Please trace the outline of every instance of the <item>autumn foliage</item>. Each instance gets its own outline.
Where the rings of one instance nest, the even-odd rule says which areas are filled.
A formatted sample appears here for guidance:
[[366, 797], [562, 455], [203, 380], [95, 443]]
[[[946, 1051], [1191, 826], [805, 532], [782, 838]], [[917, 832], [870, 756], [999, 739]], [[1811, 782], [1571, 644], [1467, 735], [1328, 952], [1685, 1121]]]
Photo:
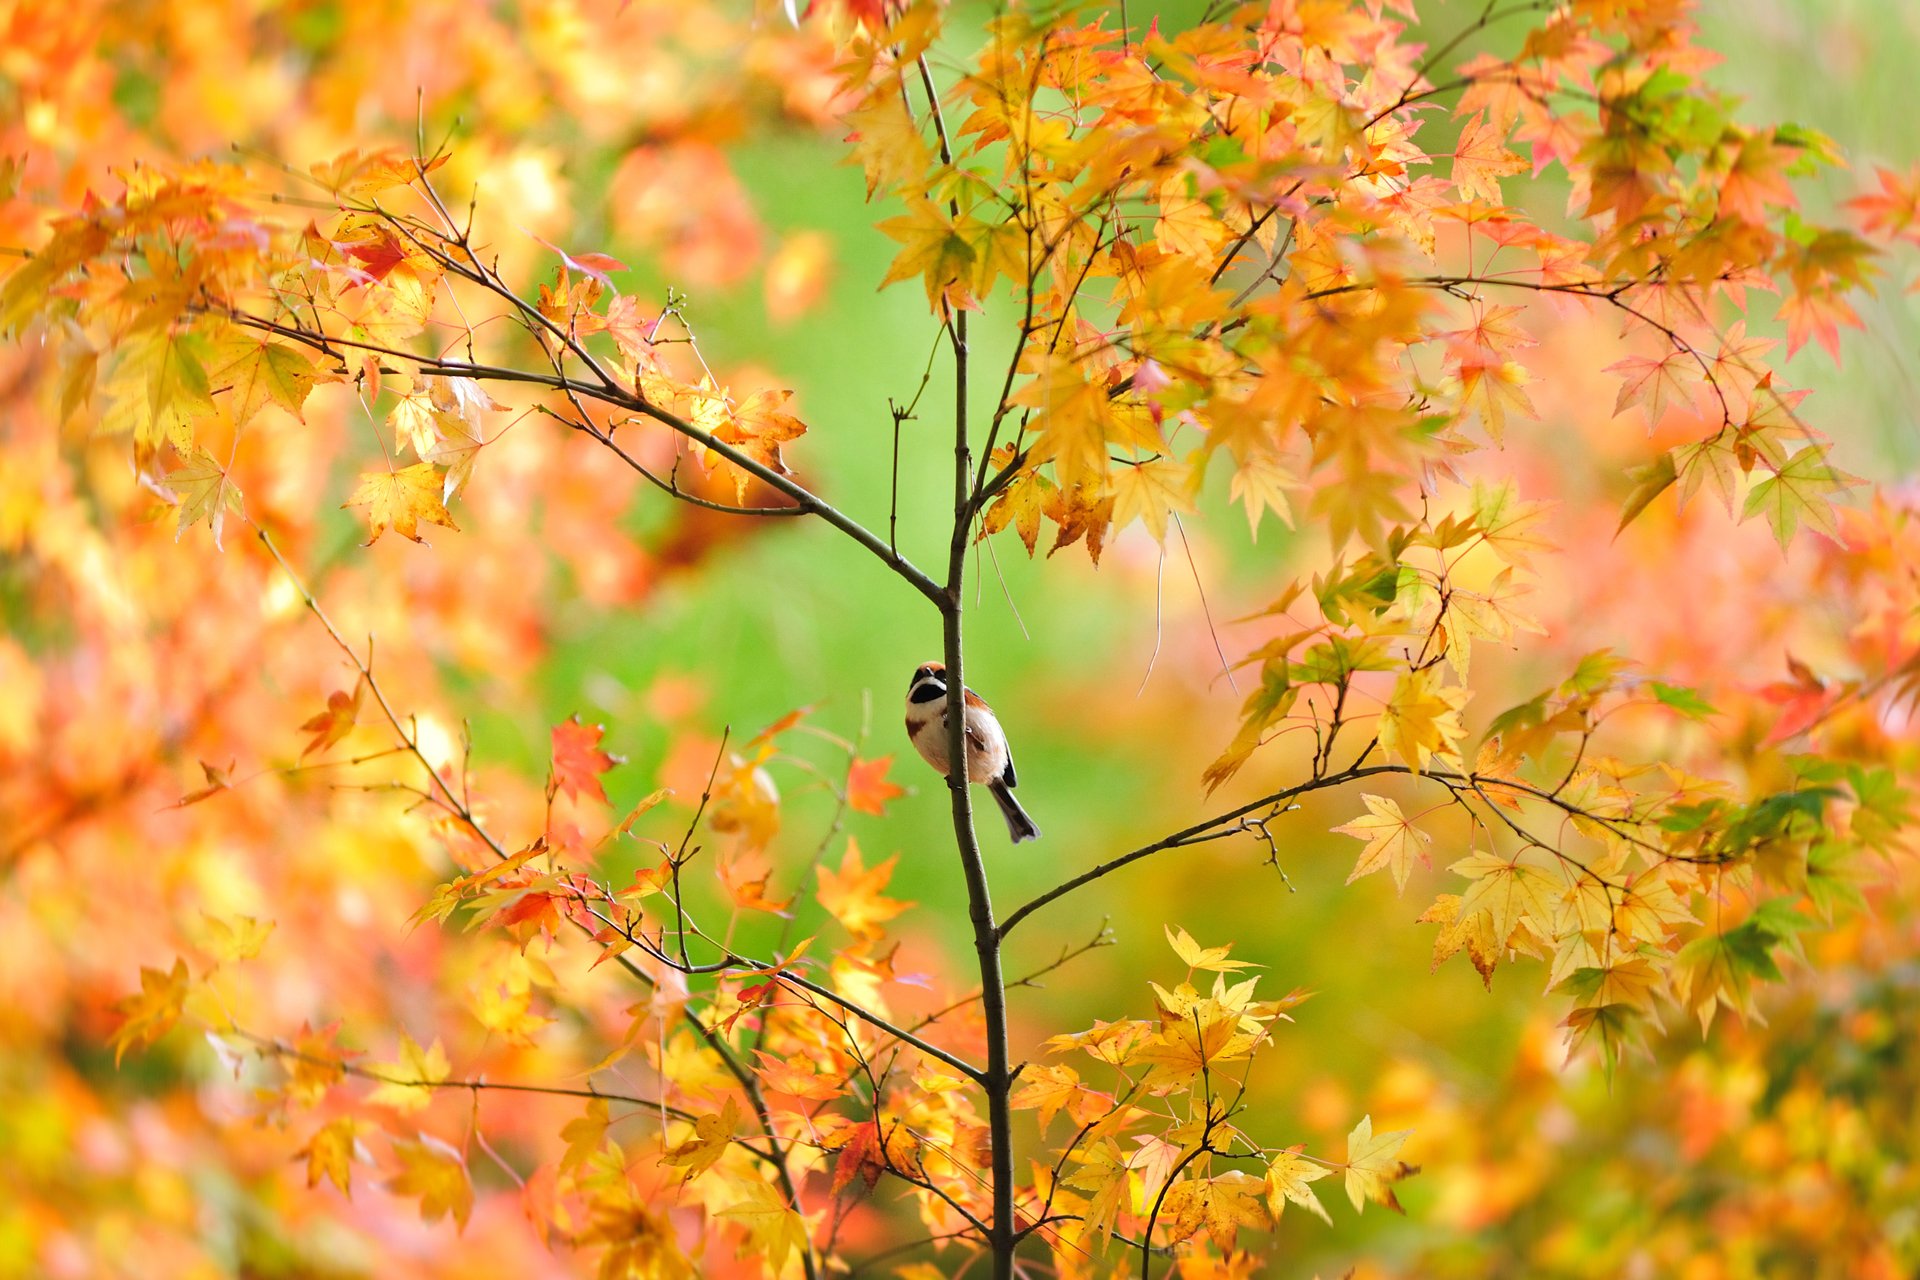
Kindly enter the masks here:
[[[1920, 174], [1881, 170], [1840, 210], [1806, 208], [1805, 183], [1844, 162], [1844, 139], [1759, 120], [1711, 84], [1686, 4], [1279, 0], [1130, 23], [1126, 8], [909, 2], [301, 5], [22, 5], [0, 12], [0, 690], [1, 1274], [256, 1275], [1235, 1276], [1357, 1266], [1374, 1275], [1904, 1275], [1920, 1264], [1913, 713], [1920, 700], [1920, 524], [1913, 487], [1870, 483], [1786, 370], [1802, 346], [1831, 358], [1920, 238]], [[994, 700], [1046, 838], [1020, 857], [895, 736], [904, 677], [933, 655]], [[1450, 1084], [1415, 1054], [1374, 1080], [1341, 1077], [1338, 1045], [1381, 1034], [1371, 1005], [1313, 991], [1354, 975], [1410, 1004], [1466, 1002], [1499, 985], [1521, 1030]], [[814, 371], [835, 278], [912, 325], [913, 367]], [[1133, 666], [1068, 638], [1099, 590], [1153, 641]], [[804, 221], [814, 187], [852, 186], [871, 262]], [[1015, 682], [995, 598], [1035, 603], [1042, 671]], [[732, 592], [780, 619], [751, 651], [713, 621]], [[654, 617], [671, 666], [611, 638]]]

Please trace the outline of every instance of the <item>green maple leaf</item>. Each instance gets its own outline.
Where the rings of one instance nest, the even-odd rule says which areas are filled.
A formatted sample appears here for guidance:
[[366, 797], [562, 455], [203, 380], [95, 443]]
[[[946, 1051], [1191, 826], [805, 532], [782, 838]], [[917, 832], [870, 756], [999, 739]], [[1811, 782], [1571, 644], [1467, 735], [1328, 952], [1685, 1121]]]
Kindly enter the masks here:
[[1855, 481], [1829, 464], [1822, 450], [1810, 444], [1793, 455], [1771, 476], [1757, 484], [1748, 494], [1742, 516], [1743, 520], [1764, 512], [1783, 548], [1789, 543], [1800, 522], [1836, 540], [1839, 536], [1828, 497], [1849, 487]]

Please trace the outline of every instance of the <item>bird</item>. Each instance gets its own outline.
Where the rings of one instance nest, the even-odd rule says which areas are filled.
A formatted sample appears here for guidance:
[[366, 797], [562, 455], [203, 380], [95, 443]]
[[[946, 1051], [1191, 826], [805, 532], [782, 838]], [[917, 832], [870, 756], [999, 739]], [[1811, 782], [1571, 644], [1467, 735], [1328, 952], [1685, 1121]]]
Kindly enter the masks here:
[[[1018, 780], [1004, 731], [991, 707], [970, 688], [964, 688], [968, 780], [986, 786], [1004, 816], [1013, 844], [1037, 838], [1041, 831], [1011, 793]], [[951, 771], [945, 709], [948, 687], [945, 669], [942, 663], [928, 662], [915, 669], [906, 699], [905, 722], [907, 733], [917, 752], [940, 774], [947, 777]]]

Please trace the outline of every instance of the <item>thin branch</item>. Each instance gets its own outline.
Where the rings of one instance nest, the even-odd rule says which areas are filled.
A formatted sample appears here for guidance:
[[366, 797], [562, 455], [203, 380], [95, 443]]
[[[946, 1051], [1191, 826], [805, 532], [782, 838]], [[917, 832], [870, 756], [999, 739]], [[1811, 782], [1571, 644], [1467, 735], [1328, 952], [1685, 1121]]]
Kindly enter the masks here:
[[328, 335], [237, 311], [225, 312], [233, 323], [281, 336], [340, 360], [339, 347], [393, 358], [412, 371], [487, 381], [514, 382], [560, 392], [572, 392], [654, 420], [715, 453], [797, 503], [803, 513], [816, 515], [863, 546], [928, 599], [938, 601], [942, 589], [907, 559], [857, 521], [788, 476], [764, 464], [671, 411], [655, 406], [641, 395], [611, 382], [598, 386], [585, 385], [564, 376], [507, 367], [422, 356], [394, 348]]

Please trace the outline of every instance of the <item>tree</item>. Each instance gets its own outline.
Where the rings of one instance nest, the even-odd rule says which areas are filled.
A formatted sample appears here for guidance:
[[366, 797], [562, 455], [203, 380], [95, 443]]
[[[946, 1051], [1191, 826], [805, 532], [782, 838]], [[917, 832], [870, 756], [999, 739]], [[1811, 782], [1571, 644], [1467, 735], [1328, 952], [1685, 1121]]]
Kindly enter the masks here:
[[[1024, 1032], [1009, 997], [1112, 940], [1074, 906], [1098, 888], [1209, 846], [1299, 865], [1302, 806], [1332, 796], [1366, 875], [1419, 886], [1435, 964], [1461, 953], [1486, 984], [1525, 956], [1548, 987], [1572, 1049], [1611, 1075], [1634, 1052], [1665, 1052], [1667, 1016], [1751, 1021], [1805, 935], [1855, 923], [1872, 866], [1910, 845], [1912, 749], [1900, 729], [1920, 688], [1912, 530], [1892, 495], [1847, 504], [1855, 485], [1802, 412], [1767, 339], [1746, 332], [1754, 290], [1777, 290], [1789, 354], [1810, 339], [1835, 354], [1875, 271], [1875, 239], [1913, 238], [1919, 178], [1887, 174], [1853, 211], [1858, 231], [1799, 211], [1795, 180], [1838, 158], [1817, 132], [1745, 123], [1699, 76], [1703, 56], [1677, 6], [1488, 4], [1441, 34], [1414, 34], [1408, 6], [1211, 6], [1189, 24], [1128, 25], [1125, 11], [1011, 10], [973, 21], [924, 2], [726, 16], [672, 6], [525, 15], [527, 60], [510, 66], [479, 51], [516, 46], [509, 23], [423, 4], [406, 21], [472, 55], [412, 104], [350, 7], [247, 31], [295, 126], [219, 162], [148, 155], [110, 186], [62, 193], [59, 213], [9, 205], [9, 233], [31, 246], [0, 282], [0, 326], [20, 339], [19, 425], [8, 439], [16, 515], [2, 528], [26, 569], [1, 651], [25, 694], [0, 739], [24, 815], [7, 849], [36, 917], [98, 884], [135, 923], [82, 949], [122, 992], [111, 1027], [83, 1027], [165, 1093], [190, 1051], [169, 1032], [204, 1031], [267, 1131], [206, 1138], [265, 1189], [260, 1163], [297, 1151], [310, 1188], [368, 1181], [432, 1221], [451, 1216], [476, 1258], [531, 1247], [502, 1210], [477, 1208], [488, 1179], [514, 1183], [538, 1241], [583, 1249], [602, 1275], [819, 1274], [884, 1263], [923, 1274], [1249, 1274], [1288, 1205], [1329, 1218], [1316, 1182], [1338, 1174], [1352, 1207], [1398, 1204], [1407, 1133], [1357, 1113], [1322, 1147], [1263, 1112], [1257, 1067], [1305, 996], [1261, 984], [1229, 938], [1166, 921], [1175, 964], [1090, 1026]], [[617, 774], [606, 731], [577, 717], [520, 762], [458, 725], [487, 712], [486, 670], [510, 688], [572, 594], [617, 607], [675, 563], [707, 565], [722, 540], [819, 526], [861, 584], [863, 614], [916, 618], [951, 674], [949, 754], [959, 727], [981, 551], [1083, 548], [1095, 565], [1124, 538], [1169, 553], [1203, 579], [1187, 526], [1235, 505], [1284, 550], [1259, 554], [1265, 606], [1174, 659], [1185, 675], [1250, 685], [1211, 763], [1162, 760], [1212, 797], [1117, 855], [1074, 840], [1077, 814], [1048, 815], [1048, 878], [1029, 896], [995, 898], [996, 839], [978, 832], [967, 787], [950, 784], [945, 882], [965, 970], [897, 933], [896, 862], [863, 849], [902, 794], [891, 747], [845, 715], [803, 708], [739, 735], [655, 700], [672, 725], [664, 771], [694, 787], [644, 787]], [[924, 295], [927, 372], [907, 374], [879, 425], [839, 406], [805, 418], [781, 382], [696, 339], [699, 290], [744, 274], [760, 237], [719, 142], [787, 128], [843, 138], [893, 246], [881, 284]], [[1729, 645], [1822, 644], [1760, 687], [1715, 673], [1719, 654], [1689, 633], [1707, 601], [1675, 600], [1610, 636], [1596, 562], [1668, 563], [1671, 593], [1724, 578], [1743, 617]], [[219, 123], [179, 104], [186, 74], [116, 42], [115, 101], [158, 95], [149, 118], [187, 154]], [[410, 146], [356, 139], [317, 164], [296, 157], [365, 91], [416, 119]], [[819, 241], [789, 236], [769, 258], [768, 306], [800, 308], [819, 280]], [[36, 14], [45, 69], [111, 38], [86, 11]], [[556, 188], [612, 168], [610, 228]], [[916, 477], [944, 486], [940, 535], [916, 547]], [[572, 132], [513, 143], [543, 88]], [[840, 473], [812, 459], [819, 436], [889, 459]], [[658, 255], [695, 294], [643, 286], [622, 259]], [[60, 175], [31, 151], [13, 189], [52, 199]], [[811, 771], [828, 803], [802, 812], [774, 769]], [[1796, 558], [1754, 562], [1737, 526], [1761, 525]], [[1534, 215], [1515, 198], [1558, 180], [1566, 211]], [[305, 1208], [264, 1232], [304, 1258]], [[313, 67], [305, 91], [275, 78], [273, 57]], [[150, 1200], [135, 1219], [191, 1253]], [[1823, 630], [1805, 615], [1821, 606], [1867, 621]]]

